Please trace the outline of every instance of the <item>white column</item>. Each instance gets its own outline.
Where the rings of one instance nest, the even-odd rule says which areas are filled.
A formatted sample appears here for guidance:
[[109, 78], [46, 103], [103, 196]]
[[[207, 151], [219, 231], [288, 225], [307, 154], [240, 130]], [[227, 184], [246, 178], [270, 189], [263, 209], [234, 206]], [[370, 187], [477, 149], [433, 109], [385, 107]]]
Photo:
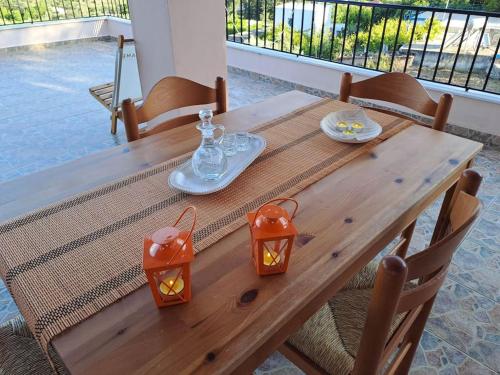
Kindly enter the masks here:
[[134, 38], [136, 42], [136, 48], [142, 89], [145, 96], [156, 82], [166, 76], [172, 75], [184, 77], [213, 87], [217, 76], [227, 77], [227, 70], [225, 36], [225, 9], [224, 0], [129, 0], [129, 4]]

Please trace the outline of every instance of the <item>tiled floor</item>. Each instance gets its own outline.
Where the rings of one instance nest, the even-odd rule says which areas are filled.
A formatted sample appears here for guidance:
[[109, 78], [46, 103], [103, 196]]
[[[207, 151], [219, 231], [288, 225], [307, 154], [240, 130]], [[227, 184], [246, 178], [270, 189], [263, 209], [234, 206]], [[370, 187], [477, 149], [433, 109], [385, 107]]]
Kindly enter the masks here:
[[[113, 80], [114, 43], [95, 41], [49, 47], [33, 51], [20, 50], [8, 53], [0, 52], [0, 182], [6, 181], [111, 147], [125, 141], [122, 128], [116, 136], [109, 135], [109, 113], [90, 96], [87, 90], [91, 86]], [[492, 374], [500, 370], [500, 151], [486, 150], [477, 158], [477, 167], [485, 177], [480, 193], [484, 208], [482, 215], [474, 230], [455, 255], [446, 284], [440, 292], [413, 366], [412, 374]], [[290, 90], [291, 86], [253, 80], [245, 75], [229, 73], [230, 108], [251, 103]], [[302, 373], [279, 354], [274, 354], [256, 371], [260, 374], [296, 374]], [[429, 239], [438, 208], [437, 202], [419, 220], [413, 246], [420, 247]], [[0, 281], [0, 323], [17, 315], [18, 311], [8, 292]]]

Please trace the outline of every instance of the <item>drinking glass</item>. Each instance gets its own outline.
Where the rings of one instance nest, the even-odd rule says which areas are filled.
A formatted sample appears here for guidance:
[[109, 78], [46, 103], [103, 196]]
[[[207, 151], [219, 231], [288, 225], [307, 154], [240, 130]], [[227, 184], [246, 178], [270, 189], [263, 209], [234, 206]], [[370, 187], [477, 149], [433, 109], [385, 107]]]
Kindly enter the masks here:
[[236, 140], [236, 134], [232, 133], [226, 133], [222, 139], [222, 147], [225, 155], [230, 157], [236, 155], [237, 151]]
[[240, 132], [236, 133], [236, 145], [237, 151], [245, 151], [249, 149], [249, 136], [247, 132]]

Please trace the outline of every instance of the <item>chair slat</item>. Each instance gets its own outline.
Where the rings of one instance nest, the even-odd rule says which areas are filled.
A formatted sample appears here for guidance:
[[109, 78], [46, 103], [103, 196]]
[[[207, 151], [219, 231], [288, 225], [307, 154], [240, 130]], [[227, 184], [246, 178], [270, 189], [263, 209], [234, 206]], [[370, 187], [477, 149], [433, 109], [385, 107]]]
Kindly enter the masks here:
[[109, 82], [104, 84], [103, 84], [92, 87], [89, 90], [94, 92], [102, 89], [112, 87], [114, 86], [114, 82]]
[[439, 273], [423, 284], [416, 287], [412, 289], [403, 291], [401, 295], [399, 303], [397, 309], [397, 313], [403, 313], [409, 311], [418, 307], [424, 304], [428, 301], [435, 296], [445, 279], [447, 273], [447, 269], [443, 268]]
[[141, 107], [137, 109], [137, 116], [140, 123], [152, 120], [158, 116], [171, 110], [196, 105], [214, 103], [217, 98], [215, 89], [202, 85], [196, 82], [179, 77], [166, 77], [158, 82], [151, 90], [148, 96]]

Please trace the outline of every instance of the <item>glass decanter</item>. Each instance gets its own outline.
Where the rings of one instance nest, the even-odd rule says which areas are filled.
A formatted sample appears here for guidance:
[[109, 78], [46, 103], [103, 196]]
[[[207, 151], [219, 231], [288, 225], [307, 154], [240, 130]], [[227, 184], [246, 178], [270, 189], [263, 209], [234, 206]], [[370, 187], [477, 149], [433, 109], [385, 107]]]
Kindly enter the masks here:
[[[224, 134], [224, 126], [218, 125], [213, 125], [211, 121], [213, 116], [212, 110], [200, 110], [199, 116], [203, 123], [197, 125], [197, 129], [202, 133], [202, 140], [200, 146], [194, 153], [192, 159], [192, 165], [195, 175], [207, 181], [214, 181], [219, 179], [227, 170], [227, 159], [220, 144]], [[222, 131], [222, 135], [215, 139], [215, 133], [216, 129]]]

